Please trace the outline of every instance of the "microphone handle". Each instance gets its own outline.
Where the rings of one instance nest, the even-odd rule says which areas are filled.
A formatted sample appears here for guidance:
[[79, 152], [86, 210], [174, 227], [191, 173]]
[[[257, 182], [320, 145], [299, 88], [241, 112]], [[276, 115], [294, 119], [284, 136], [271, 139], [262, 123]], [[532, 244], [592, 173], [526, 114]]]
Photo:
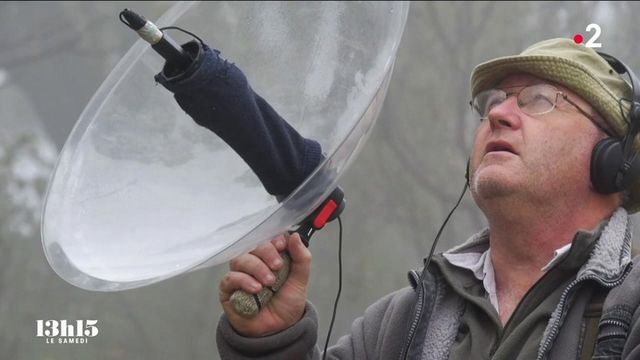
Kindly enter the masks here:
[[258, 294], [252, 294], [248, 293], [243, 290], [237, 290], [231, 295], [230, 300], [235, 311], [240, 315], [246, 318], [251, 318], [257, 315], [263, 307], [265, 307], [275, 293], [277, 292], [288, 277], [290, 271], [291, 259], [288, 251], [280, 252], [284, 265], [279, 271], [272, 271], [276, 278], [275, 283], [269, 287], [264, 287]]
[[178, 69], [178, 73], [183, 72], [192, 64], [193, 60], [185, 50], [174, 40], [166, 34], [164, 32], [161, 40], [151, 46], [154, 50], [166, 60], [168, 64]]
[[[279, 271], [272, 271], [276, 278], [275, 283], [269, 287], [264, 287], [258, 294], [252, 294], [248, 293], [243, 290], [236, 290], [230, 298], [234, 310], [240, 315], [246, 318], [251, 318], [258, 314], [263, 307], [267, 305], [273, 295], [277, 292], [288, 277], [291, 265], [291, 259], [287, 250], [280, 253], [284, 263], [283, 267]], [[338, 217], [342, 212], [345, 206], [344, 194], [340, 187], [336, 187], [328, 198], [310, 215], [305, 219], [295, 231], [300, 237], [303, 244], [308, 248], [311, 237], [316, 230], [323, 228], [326, 223]], [[292, 235], [289, 231], [285, 236]]]

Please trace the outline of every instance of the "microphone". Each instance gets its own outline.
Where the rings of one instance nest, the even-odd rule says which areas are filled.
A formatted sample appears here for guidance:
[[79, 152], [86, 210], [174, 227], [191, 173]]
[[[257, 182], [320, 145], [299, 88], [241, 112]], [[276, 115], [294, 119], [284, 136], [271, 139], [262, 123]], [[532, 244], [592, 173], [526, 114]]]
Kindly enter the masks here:
[[[218, 52], [195, 40], [182, 46], [194, 56], [194, 63], [186, 72], [172, 77], [166, 73], [172, 69], [165, 66], [155, 79], [172, 93], [180, 106], [195, 122], [217, 134], [239, 154], [259, 178], [265, 189], [281, 201], [303, 182], [324, 159], [319, 142], [303, 137], [292, 127], [260, 96], [254, 92], [241, 70], [220, 56]], [[288, 278], [291, 260], [287, 251], [281, 253], [284, 267], [275, 273], [276, 283], [263, 289], [257, 294], [251, 294], [238, 289], [230, 298], [235, 310], [240, 315], [248, 318], [255, 317]], [[297, 230], [307, 247], [312, 234], [340, 215], [345, 206], [344, 194], [338, 186], [325, 201], [307, 218], [302, 222]]]
[[[128, 26], [135, 30], [153, 46], [167, 61], [161, 72], [154, 79], [172, 93], [179, 106], [198, 124], [213, 132], [229, 145], [249, 166], [258, 177], [266, 190], [281, 202], [292, 192], [314, 171], [324, 158], [320, 144], [313, 140], [304, 138], [277, 113], [266, 100], [254, 92], [242, 71], [232, 63], [221, 57], [219, 51], [210, 48], [201, 41], [191, 41], [179, 47], [164, 35], [153, 45], [160, 35], [152, 29], [157, 27], [140, 16], [126, 9], [120, 15], [129, 21]], [[291, 259], [286, 251], [281, 253], [285, 266], [274, 274], [277, 280], [275, 284], [257, 294], [250, 294], [238, 289], [230, 299], [237, 313], [245, 317], [254, 317], [266, 304], [288, 277]], [[312, 234], [340, 215], [345, 207], [344, 193], [338, 186], [311, 215], [301, 222], [296, 230], [307, 247]], [[190, 59], [189, 64], [177, 71], [174, 55]], [[162, 39], [168, 40], [161, 46], [162, 52], [154, 46], [162, 43]], [[177, 53], [188, 53], [184, 57]]]
[[152, 48], [176, 69], [180, 72], [184, 71], [192, 64], [193, 60], [185, 50], [180, 46], [170, 37], [159, 29], [155, 24], [147, 20], [142, 16], [128, 9], [124, 9], [120, 14], [120, 20], [126, 25], [138, 33], [139, 36], [150, 44]]

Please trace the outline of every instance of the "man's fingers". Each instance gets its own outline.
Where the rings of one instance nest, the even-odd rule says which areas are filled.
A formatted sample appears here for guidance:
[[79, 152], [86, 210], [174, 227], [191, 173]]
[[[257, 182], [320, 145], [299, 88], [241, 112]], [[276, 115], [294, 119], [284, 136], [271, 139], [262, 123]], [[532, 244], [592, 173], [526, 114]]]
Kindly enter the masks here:
[[285, 234], [281, 234], [272, 240], [271, 242], [276, 248], [278, 252], [282, 252], [282, 251], [286, 250], [287, 244], [287, 237]]
[[220, 284], [220, 301], [226, 301], [236, 289], [242, 289], [250, 293], [258, 293], [263, 286], [272, 286], [277, 280], [272, 271], [282, 268], [284, 262], [278, 250], [281, 248], [289, 252], [291, 260], [291, 266], [288, 280], [292, 280], [291, 284], [300, 289], [306, 289], [310, 272], [311, 254], [300, 238], [299, 234], [295, 233], [289, 236], [282, 236], [274, 239], [270, 242], [260, 246], [250, 253], [239, 256], [230, 262], [230, 271], [225, 275]]
[[283, 267], [283, 261], [276, 246], [274, 246], [274, 242], [279, 242], [285, 239], [279, 240], [281, 239], [277, 238], [271, 242], [261, 245], [250, 253], [261, 259], [272, 270], [276, 271]]
[[306, 286], [309, 277], [311, 260], [312, 259], [310, 251], [303, 243], [298, 233], [293, 233], [288, 240], [288, 250], [292, 260], [291, 267], [290, 278], [298, 282], [302, 285]]
[[264, 285], [269, 286], [273, 284], [276, 280], [274, 275], [272, 272], [262, 259], [252, 253], [246, 254], [234, 259], [230, 263], [230, 269], [233, 271], [246, 273]]
[[219, 288], [219, 297], [221, 302], [228, 301], [232, 293], [240, 289], [250, 293], [258, 293], [262, 289], [262, 285], [257, 281], [252, 276], [241, 272], [231, 271], [226, 273], [220, 283]]

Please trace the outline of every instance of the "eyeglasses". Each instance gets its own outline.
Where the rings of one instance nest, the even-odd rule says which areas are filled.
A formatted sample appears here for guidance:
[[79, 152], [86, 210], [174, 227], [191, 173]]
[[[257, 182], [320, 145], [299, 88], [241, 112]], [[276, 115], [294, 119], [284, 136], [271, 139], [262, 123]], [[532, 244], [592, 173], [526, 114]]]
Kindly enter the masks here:
[[527, 86], [516, 92], [509, 92], [499, 89], [490, 89], [479, 93], [471, 100], [470, 104], [479, 116], [481, 121], [487, 119], [489, 112], [495, 107], [503, 103], [511, 95], [517, 95], [517, 105], [522, 112], [528, 115], [541, 115], [553, 111], [556, 107], [559, 96], [572, 105], [588, 118], [605, 133], [610, 133], [600, 125], [596, 119], [581, 108], [564, 93], [553, 86], [548, 84], [538, 84], [536, 85]]

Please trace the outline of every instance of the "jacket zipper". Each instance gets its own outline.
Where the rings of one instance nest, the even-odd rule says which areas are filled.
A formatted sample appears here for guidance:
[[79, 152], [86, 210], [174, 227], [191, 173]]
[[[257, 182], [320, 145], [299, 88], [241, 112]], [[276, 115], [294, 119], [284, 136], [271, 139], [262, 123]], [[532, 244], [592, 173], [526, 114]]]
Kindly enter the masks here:
[[[566, 287], [561, 296], [559, 304], [560, 314], [562, 316], [566, 302], [567, 297], [571, 290], [579, 283], [589, 280], [593, 280], [597, 282], [602, 286], [606, 288], [611, 289], [621, 284], [624, 280], [631, 267], [627, 266], [621, 275], [617, 280], [610, 282], [603, 281], [594, 275], [587, 276], [575, 280]], [[537, 360], [543, 360], [546, 356], [546, 355], [559, 330], [559, 319], [556, 319], [552, 326], [550, 331], [544, 342], [538, 352]]]
[[416, 309], [415, 316], [411, 324], [407, 340], [403, 349], [400, 355], [400, 359], [406, 360], [408, 355], [408, 351], [411, 344], [415, 335], [415, 332], [424, 307], [424, 294], [426, 290], [424, 286], [424, 282], [421, 277], [417, 277], [417, 273], [413, 269], [411, 272], [414, 276], [418, 278], [417, 285], [418, 289], [418, 294], [417, 305]]
[[628, 328], [629, 326], [630, 325], [621, 321], [610, 319], [605, 319], [600, 321], [600, 325], [612, 325], [617, 326], [623, 328]]

